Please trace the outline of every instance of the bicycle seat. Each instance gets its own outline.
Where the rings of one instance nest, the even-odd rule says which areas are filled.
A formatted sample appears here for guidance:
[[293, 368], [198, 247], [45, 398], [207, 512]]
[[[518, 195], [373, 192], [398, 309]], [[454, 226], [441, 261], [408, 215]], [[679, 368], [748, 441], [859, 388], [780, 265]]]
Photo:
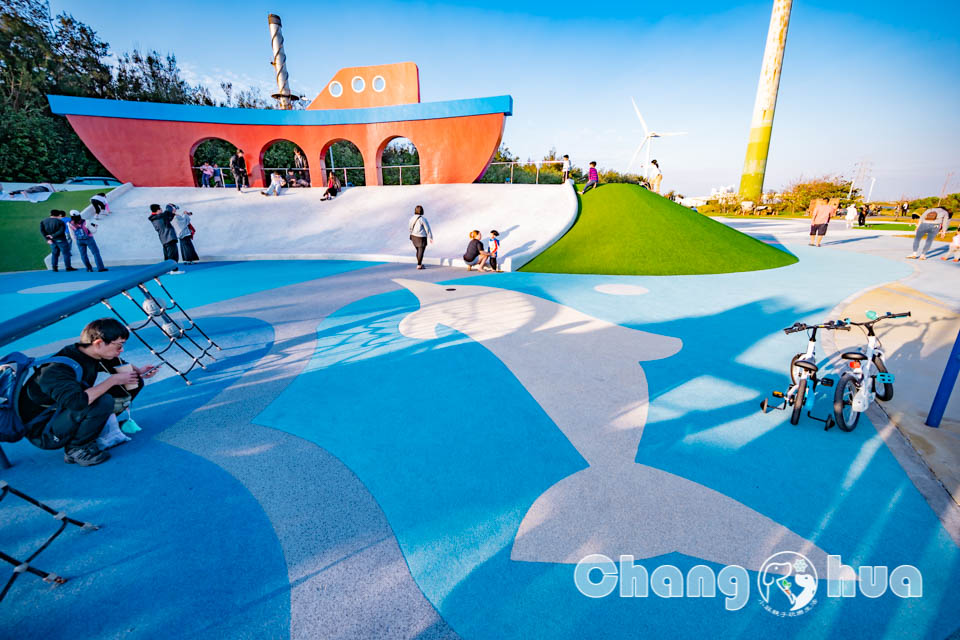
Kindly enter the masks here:
[[841, 358], [846, 360], [861, 361], [867, 360], [864, 354], [857, 352], [847, 352], [842, 354], [841, 353]]
[[793, 365], [797, 367], [805, 370], [811, 372], [818, 372], [818, 366], [814, 363], [809, 361], [803, 360], [797, 360]]

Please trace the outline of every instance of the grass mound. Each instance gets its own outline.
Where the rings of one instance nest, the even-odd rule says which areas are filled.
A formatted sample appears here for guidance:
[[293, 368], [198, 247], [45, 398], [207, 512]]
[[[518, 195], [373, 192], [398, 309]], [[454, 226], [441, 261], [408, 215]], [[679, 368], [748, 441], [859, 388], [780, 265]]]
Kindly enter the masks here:
[[608, 183], [581, 196], [579, 217], [574, 225], [563, 237], [520, 270], [532, 272], [625, 275], [684, 275], [741, 272], [781, 267], [797, 262], [796, 257], [635, 185]]
[[40, 233], [39, 225], [41, 220], [48, 216], [51, 209], [60, 209], [68, 212], [72, 209], [82, 210], [89, 205], [89, 199], [97, 193], [110, 191], [102, 187], [79, 191], [66, 191], [54, 193], [45, 201], [36, 203], [4, 201], [0, 203], [0, 217], [3, 233], [0, 233], [0, 272], [33, 270], [46, 268], [43, 261], [49, 251], [49, 247]]

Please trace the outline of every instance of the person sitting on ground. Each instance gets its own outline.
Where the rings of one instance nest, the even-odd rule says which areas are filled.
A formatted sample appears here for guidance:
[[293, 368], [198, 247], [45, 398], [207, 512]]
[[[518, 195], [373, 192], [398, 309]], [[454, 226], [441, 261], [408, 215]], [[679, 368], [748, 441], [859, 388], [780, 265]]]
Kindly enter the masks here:
[[499, 246], [499, 234], [497, 230], [492, 230], [488, 233], [490, 234], [486, 241], [486, 248], [489, 255], [488, 265], [492, 271], [499, 272], [498, 262], [497, 262]]
[[95, 220], [100, 218], [101, 214], [106, 215], [110, 213], [109, 205], [105, 193], [99, 193], [90, 198], [90, 202], [94, 209], [94, 218]]
[[261, 191], [262, 195], [268, 196], [272, 193], [276, 196], [280, 196], [280, 188], [286, 183], [279, 172], [274, 171], [271, 175], [271, 179], [270, 184], [266, 191]]
[[88, 272], [93, 271], [88, 255], [88, 249], [93, 254], [98, 273], [108, 271], [104, 266], [97, 243], [93, 236], [97, 229], [96, 222], [91, 222], [89, 226], [77, 210], [71, 210], [71, 221], [69, 224], [70, 229], [75, 235], [80, 256]]
[[321, 199], [322, 200], [328, 200], [336, 197], [341, 187], [340, 182], [331, 170], [328, 174], [328, 184]]
[[479, 238], [481, 237], [479, 230], [472, 230], [469, 235], [470, 240], [465, 253], [462, 258], [466, 264], [469, 271], [473, 271], [473, 266], [477, 265], [481, 270], [488, 259], [490, 254], [483, 249], [483, 245]]
[[75, 271], [71, 264], [71, 249], [68, 231], [65, 221], [66, 212], [62, 210], [52, 209], [49, 217], [41, 221], [40, 230], [46, 241], [51, 247], [52, 271], [57, 272], [61, 253], [63, 254], [66, 271]]
[[[52, 363], [41, 366], [39, 372], [27, 379], [17, 400], [18, 414], [27, 428], [26, 437], [35, 446], [48, 450], [63, 448], [65, 463], [89, 467], [109, 460], [110, 454], [100, 449], [96, 441], [110, 416], [124, 411], [143, 386], [143, 381], [156, 373], [157, 367], [131, 367], [125, 371], [117, 371], [124, 363], [119, 357], [129, 336], [128, 328], [114, 318], [104, 318], [90, 322], [83, 330], [77, 343], [63, 348], [55, 355], [75, 361], [80, 369], [79, 381], [76, 369], [68, 364]], [[102, 383], [95, 383], [99, 372], [110, 374]]]
[[589, 164], [588, 175], [588, 181], [580, 193], [585, 194], [589, 190], [598, 186], [599, 178], [598, 172], [596, 168], [596, 162], [592, 160]]
[[[921, 214], [918, 220], [913, 245], [913, 253], [907, 257], [910, 259], [915, 259], [926, 260], [926, 254], [929, 250], [936, 235], [944, 233], [947, 225], [946, 221], [949, 215], [947, 211], [941, 207], [934, 207], [926, 210]], [[922, 252], [918, 255], [918, 250], [921, 240], [925, 235], [926, 238]]]
[[295, 170], [291, 169], [287, 173], [286, 179], [287, 187], [292, 188], [305, 188], [310, 187], [310, 183], [305, 174], [303, 173], [297, 174]]

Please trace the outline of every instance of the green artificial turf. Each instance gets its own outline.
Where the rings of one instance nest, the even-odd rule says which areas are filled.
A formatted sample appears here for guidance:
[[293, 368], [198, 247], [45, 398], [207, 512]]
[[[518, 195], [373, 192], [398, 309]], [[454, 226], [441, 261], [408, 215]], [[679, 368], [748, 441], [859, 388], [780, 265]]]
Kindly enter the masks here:
[[46, 268], [43, 261], [49, 251], [49, 247], [40, 233], [39, 226], [41, 220], [48, 216], [51, 209], [61, 209], [68, 212], [72, 209], [82, 210], [89, 205], [89, 199], [97, 193], [110, 191], [101, 187], [82, 191], [67, 191], [54, 193], [45, 201], [36, 203], [0, 201], [0, 272], [33, 270]]
[[626, 275], [683, 275], [740, 272], [780, 267], [797, 262], [796, 257], [635, 185], [623, 184], [606, 184], [580, 197], [580, 213], [573, 227], [559, 240], [523, 267], [521, 271], [560, 273]]

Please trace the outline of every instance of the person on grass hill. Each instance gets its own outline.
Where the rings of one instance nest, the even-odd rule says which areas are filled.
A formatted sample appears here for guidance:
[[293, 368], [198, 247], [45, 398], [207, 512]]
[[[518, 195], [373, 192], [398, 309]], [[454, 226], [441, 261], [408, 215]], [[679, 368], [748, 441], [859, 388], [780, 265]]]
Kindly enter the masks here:
[[651, 190], [659, 194], [660, 192], [660, 187], [662, 180], [662, 173], [659, 167], [658, 160], [652, 160], [647, 172], [647, 179]]
[[59, 264], [59, 256], [63, 254], [66, 271], [75, 271], [71, 264], [71, 249], [67, 226], [65, 220], [66, 212], [62, 210], [52, 209], [49, 216], [40, 222], [40, 232], [51, 249], [52, 271], [57, 272]]
[[[926, 260], [926, 255], [929, 250], [936, 235], [945, 233], [949, 213], [941, 207], [935, 207], [928, 209], [921, 214], [918, 220], [913, 245], [913, 251], [911, 255], [907, 256], [908, 259], [915, 259]], [[922, 238], [926, 237], [922, 251], [918, 254], [918, 249]]]
[[588, 175], [588, 180], [580, 194], [585, 194], [589, 190], [598, 186], [599, 178], [598, 172], [596, 168], [596, 162], [592, 160], [589, 164]]
[[836, 212], [836, 206], [830, 204], [828, 200], [823, 200], [814, 206], [812, 214], [809, 245], [819, 247], [827, 231], [830, 220]]
[[[117, 371], [125, 364], [119, 357], [130, 334], [125, 326], [112, 317], [91, 321], [82, 331], [79, 341], [58, 351], [55, 357], [69, 359], [72, 363], [51, 363], [40, 366], [37, 373], [26, 381], [17, 399], [17, 411], [26, 428], [26, 438], [37, 447], [48, 450], [64, 448], [64, 462], [81, 466], [92, 466], [108, 460], [111, 454], [101, 450], [96, 441], [110, 417], [123, 412], [143, 386], [143, 380], [154, 376], [158, 368], [129, 366], [123, 371]], [[97, 375], [102, 372], [109, 375], [102, 383], [96, 384]]]
[[424, 215], [424, 209], [420, 204], [415, 207], [414, 215], [409, 222], [409, 227], [410, 239], [414, 246], [416, 251], [417, 269], [425, 269], [422, 263], [427, 242], [433, 243], [433, 238], [432, 231], [428, 222]]

